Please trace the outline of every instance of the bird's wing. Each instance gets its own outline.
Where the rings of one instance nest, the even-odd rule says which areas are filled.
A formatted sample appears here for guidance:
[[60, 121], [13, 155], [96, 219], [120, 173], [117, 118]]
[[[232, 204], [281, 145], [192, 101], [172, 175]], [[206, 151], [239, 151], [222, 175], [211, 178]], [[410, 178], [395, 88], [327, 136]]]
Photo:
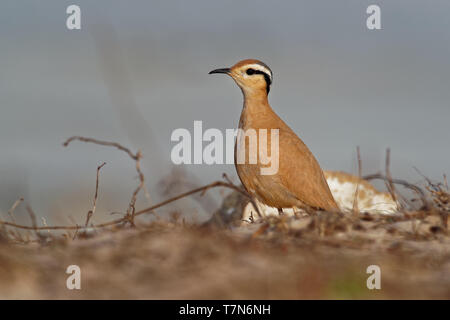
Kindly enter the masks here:
[[280, 129], [279, 134], [279, 149], [280, 155], [279, 162], [279, 172], [281, 183], [291, 191], [302, 202], [310, 206], [327, 210], [335, 210], [337, 207], [320, 166], [314, 156], [300, 138], [289, 128], [285, 129]]

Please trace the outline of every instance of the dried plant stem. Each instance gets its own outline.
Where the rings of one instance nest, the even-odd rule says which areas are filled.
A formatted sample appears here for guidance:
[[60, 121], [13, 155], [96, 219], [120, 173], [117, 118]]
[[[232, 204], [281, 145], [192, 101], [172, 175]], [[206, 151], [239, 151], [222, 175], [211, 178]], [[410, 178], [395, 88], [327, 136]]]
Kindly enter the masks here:
[[40, 234], [38, 230], [40, 229], [37, 225], [36, 215], [35, 214], [33, 210], [29, 204], [28, 206], [27, 204], [26, 209], [31, 219], [32, 224], [33, 228], [32, 230], [34, 230], [37, 238], [39, 239], [37, 240], [42, 240], [44, 237]]
[[96, 180], [95, 194], [94, 197], [92, 209], [88, 211], [87, 217], [86, 218], [85, 227], [87, 227], [89, 222], [91, 218], [94, 214], [96, 209], [96, 204], [98, 196], [99, 182], [99, 174], [102, 167], [106, 165], [106, 162], [104, 162], [99, 166], [97, 167]]
[[362, 162], [360, 152], [360, 148], [361, 147], [357, 146], [357, 151], [358, 171], [358, 177], [359, 177], [355, 192], [353, 206], [353, 211], [354, 215], [358, 215], [359, 211], [358, 206], [358, 198], [360, 183], [362, 175]]
[[134, 191], [131, 198], [127, 212], [127, 216], [131, 224], [134, 225], [135, 210], [135, 206], [139, 192], [144, 188], [145, 179], [140, 167], [140, 159], [142, 158], [142, 154], [140, 150], [136, 153], [136, 170], [138, 174], [140, 182], [136, 189]]
[[13, 213], [19, 204], [24, 201], [24, 198], [22, 197], [18, 199], [17, 199], [12, 206], [8, 211], [8, 214], [11, 219], [12, 222], [15, 223], [15, 219], [14, 218]]
[[[18, 205], [24, 201], [24, 199], [25, 198], [21, 197], [20, 198], [16, 200], [12, 206], [8, 211], [8, 215], [13, 223], [16, 223], [15, 219], [13, 214]], [[23, 242], [23, 239], [21, 234], [17, 231], [12, 233], [16, 241]], [[4, 227], [3, 225], [2, 227]]]
[[66, 140], [63, 144], [64, 147], [67, 147], [72, 141], [77, 140], [84, 142], [97, 144], [100, 145], [116, 147], [116, 148], [125, 152], [134, 160], [136, 161], [137, 159], [137, 155], [133, 154], [128, 148], [124, 147], [118, 143], [99, 140], [92, 138], [85, 137], [79, 136], [73, 136]]
[[387, 180], [385, 180], [389, 193], [390, 193], [393, 200], [395, 202], [397, 201], [397, 197], [396, 197], [394, 184], [392, 178], [390, 171], [390, 148], [387, 148], [386, 152], [385, 169]]

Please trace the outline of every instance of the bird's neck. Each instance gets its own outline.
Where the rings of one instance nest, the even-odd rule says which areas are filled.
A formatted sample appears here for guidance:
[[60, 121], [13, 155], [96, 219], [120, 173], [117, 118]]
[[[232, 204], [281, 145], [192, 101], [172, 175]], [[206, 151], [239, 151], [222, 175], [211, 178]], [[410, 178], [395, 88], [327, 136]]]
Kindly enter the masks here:
[[244, 110], [251, 113], [255, 113], [266, 112], [270, 110], [271, 110], [271, 108], [268, 101], [268, 97], [266, 91], [264, 90], [247, 91], [243, 90], [244, 100]]

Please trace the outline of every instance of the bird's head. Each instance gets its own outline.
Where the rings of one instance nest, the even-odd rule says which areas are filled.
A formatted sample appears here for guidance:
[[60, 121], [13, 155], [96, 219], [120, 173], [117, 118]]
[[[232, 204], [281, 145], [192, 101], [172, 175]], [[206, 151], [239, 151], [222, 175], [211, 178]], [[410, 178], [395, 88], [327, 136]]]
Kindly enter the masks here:
[[247, 59], [239, 62], [230, 68], [223, 68], [210, 71], [209, 74], [221, 73], [226, 74], [232, 77], [245, 95], [261, 92], [269, 93], [273, 77], [272, 72], [268, 66], [259, 60], [251, 59]]

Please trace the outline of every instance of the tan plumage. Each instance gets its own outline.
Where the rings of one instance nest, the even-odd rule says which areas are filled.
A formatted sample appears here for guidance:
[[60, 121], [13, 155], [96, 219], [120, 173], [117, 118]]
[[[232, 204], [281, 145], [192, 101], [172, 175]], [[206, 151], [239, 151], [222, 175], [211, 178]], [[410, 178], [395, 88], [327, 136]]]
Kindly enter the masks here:
[[[257, 132], [261, 129], [279, 129], [279, 168], [277, 173], [272, 175], [261, 175], [260, 168], [265, 166], [258, 161], [257, 165], [247, 163], [239, 164], [235, 161], [237, 172], [240, 179], [246, 190], [264, 204], [279, 209], [283, 208], [296, 207], [300, 208], [309, 207], [331, 211], [336, 211], [337, 207], [321, 169], [316, 159], [304, 143], [278, 115], [272, 109], [267, 99], [272, 77], [272, 73], [269, 67], [260, 61], [252, 59], [244, 60], [229, 68], [213, 70], [209, 73], [225, 73], [231, 76], [242, 90], [244, 97], [244, 106], [240, 117], [239, 128], [244, 130], [253, 129]], [[267, 138], [268, 150], [270, 150], [270, 138]]]

